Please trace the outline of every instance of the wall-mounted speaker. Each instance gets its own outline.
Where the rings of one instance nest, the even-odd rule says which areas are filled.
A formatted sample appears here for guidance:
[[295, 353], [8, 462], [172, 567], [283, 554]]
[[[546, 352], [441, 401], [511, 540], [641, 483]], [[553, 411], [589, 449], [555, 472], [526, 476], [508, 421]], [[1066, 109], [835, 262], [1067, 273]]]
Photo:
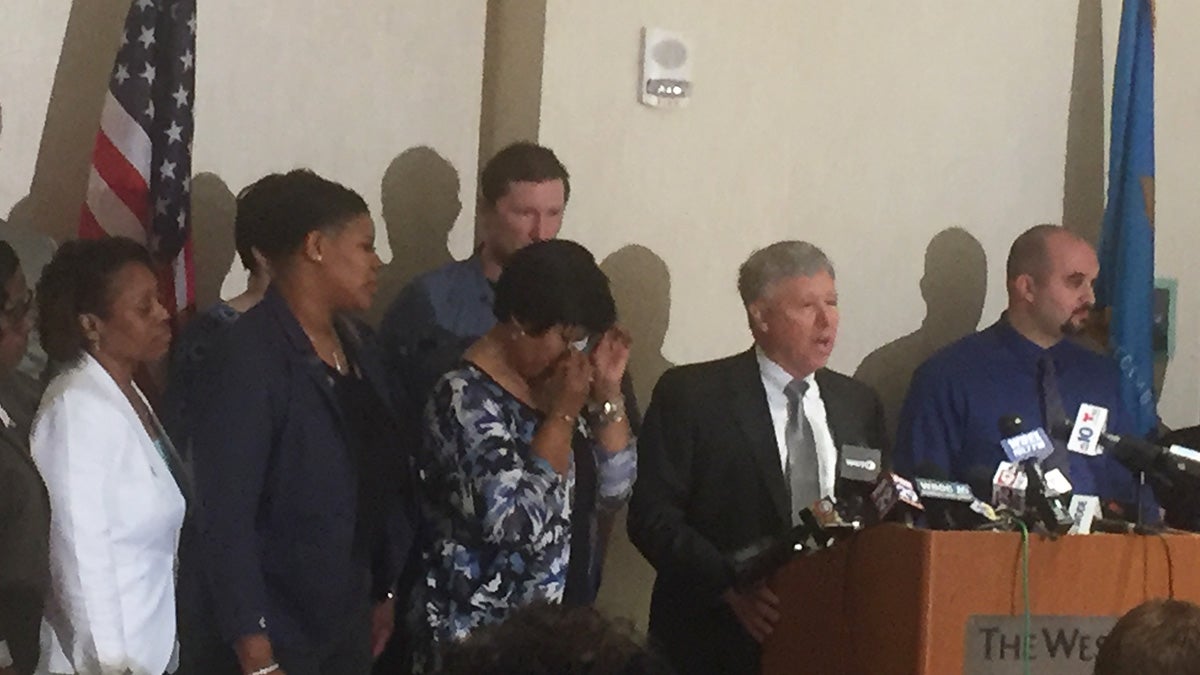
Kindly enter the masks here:
[[642, 32], [641, 59], [641, 76], [639, 84], [639, 99], [642, 104], [657, 107], [677, 107], [685, 105], [691, 96], [692, 84], [692, 46], [680, 33], [654, 28], [644, 28]]

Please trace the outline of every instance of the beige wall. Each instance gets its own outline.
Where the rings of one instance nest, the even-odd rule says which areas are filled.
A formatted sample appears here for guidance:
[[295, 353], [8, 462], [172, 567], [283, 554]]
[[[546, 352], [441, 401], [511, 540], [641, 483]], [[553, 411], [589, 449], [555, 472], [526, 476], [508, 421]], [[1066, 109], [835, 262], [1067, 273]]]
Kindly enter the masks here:
[[[870, 351], [919, 327], [925, 313], [919, 287], [926, 247], [936, 232], [962, 226], [983, 244], [990, 281], [981, 302], [985, 321], [997, 315], [1003, 301], [999, 274], [1007, 244], [1017, 232], [1035, 223], [1060, 220], [1076, 8], [1070, 3], [919, 2], [915, 3], [835, 3], [780, 0], [748, 4], [706, 4], [703, 12], [686, 0], [617, 0], [606, 3], [549, 2], [540, 137], [565, 157], [576, 180], [566, 233], [590, 244], [601, 257], [629, 243], [643, 244], [665, 260], [671, 275], [671, 321], [663, 352], [674, 363], [725, 355], [750, 344], [733, 281], [738, 263], [754, 248], [781, 238], [807, 238], [822, 245], [838, 265], [842, 311], [841, 339], [832, 366], [852, 372]], [[655, 24], [683, 31], [695, 41], [695, 94], [689, 108], [666, 111], [639, 106], [635, 98], [639, 27]]]
[[0, 24], [5, 27], [0, 33], [0, 108], [3, 118], [0, 134], [0, 218], [4, 218], [16, 202], [26, 196], [33, 176], [44, 119], [64, 34], [69, 7], [67, 2], [39, 2], [35, 0], [0, 3]]
[[1196, 253], [1200, 239], [1200, 192], [1197, 188], [1197, 178], [1200, 174], [1200, 134], [1196, 121], [1196, 112], [1200, 107], [1200, 54], [1189, 26], [1200, 25], [1200, 4], [1189, 2], [1159, 2], [1157, 6], [1156, 63], [1156, 268], [1159, 276], [1177, 278], [1179, 286], [1175, 355], [1167, 369], [1159, 412], [1170, 426], [1196, 425], [1200, 416], [1200, 295], [1200, 267], [1196, 263]]

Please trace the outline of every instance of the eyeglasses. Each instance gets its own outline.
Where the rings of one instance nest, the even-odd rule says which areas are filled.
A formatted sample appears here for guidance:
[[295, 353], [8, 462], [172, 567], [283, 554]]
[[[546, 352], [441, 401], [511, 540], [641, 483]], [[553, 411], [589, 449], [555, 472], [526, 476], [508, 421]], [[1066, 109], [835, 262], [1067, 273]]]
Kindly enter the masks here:
[[584, 353], [589, 353], [595, 346], [598, 341], [597, 336], [590, 334], [578, 339], [573, 339], [565, 326], [561, 330], [561, 334], [563, 341], [572, 349]]
[[27, 290], [24, 296], [11, 302], [2, 309], [0, 313], [14, 323], [19, 322], [26, 318], [33, 307], [34, 301], [34, 294], [33, 290]]
[[571, 348], [582, 353], [590, 353], [595, 347], [598, 342], [596, 335], [590, 335], [570, 343]]

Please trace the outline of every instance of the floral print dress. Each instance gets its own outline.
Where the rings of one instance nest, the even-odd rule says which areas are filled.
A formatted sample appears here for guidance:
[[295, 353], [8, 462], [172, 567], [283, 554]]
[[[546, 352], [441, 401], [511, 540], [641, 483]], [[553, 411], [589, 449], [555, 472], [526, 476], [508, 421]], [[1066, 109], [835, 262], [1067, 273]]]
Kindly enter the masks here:
[[[502, 621], [512, 610], [539, 601], [560, 602], [563, 596], [571, 544], [570, 520], [574, 486], [574, 461], [566, 475], [561, 475], [545, 460], [533, 454], [532, 441], [545, 416], [512, 395], [479, 368], [469, 363], [443, 376], [434, 389], [424, 415], [424, 445], [416, 455], [423, 532], [425, 579], [414, 592], [412, 611], [414, 671], [421, 672], [439, 668], [439, 646], [467, 637], [476, 627]], [[635, 440], [618, 453], [609, 453], [596, 441], [586, 421], [581, 416], [574, 443], [586, 443], [597, 459], [598, 505], [611, 507], [628, 500], [636, 475]]]

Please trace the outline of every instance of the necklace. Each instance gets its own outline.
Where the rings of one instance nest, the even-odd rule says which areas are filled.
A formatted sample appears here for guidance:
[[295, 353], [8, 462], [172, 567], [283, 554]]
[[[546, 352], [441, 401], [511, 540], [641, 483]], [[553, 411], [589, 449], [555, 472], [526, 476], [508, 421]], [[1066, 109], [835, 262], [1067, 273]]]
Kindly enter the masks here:
[[[336, 336], [332, 339], [334, 343], [330, 350], [329, 355], [332, 361], [332, 365], [335, 371], [340, 375], [346, 375], [349, 371], [349, 366], [338, 342]], [[317, 342], [309, 331], [305, 327], [300, 326], [320, 359], [324, 360], [317, 346]]]

